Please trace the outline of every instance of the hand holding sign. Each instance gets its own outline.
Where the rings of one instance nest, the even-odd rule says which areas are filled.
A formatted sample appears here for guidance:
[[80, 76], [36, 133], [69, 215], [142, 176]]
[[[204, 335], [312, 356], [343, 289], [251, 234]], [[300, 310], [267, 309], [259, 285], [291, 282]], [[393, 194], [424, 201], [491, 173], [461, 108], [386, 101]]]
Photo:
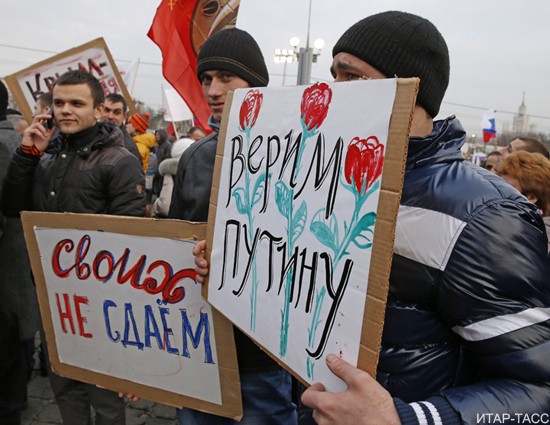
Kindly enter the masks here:
[[202, 240], [195, 245], [193, 249], [193, 254], [195, 257], [195, 264], [196, 268], [195, 270], [197, 274], [196, 281], [201, 284], [205, 282], [205, 278], [208, 274], [208, 263], [204, 255], [206, 247], [206, 240]]
[[339, 393], [326, 392], [324, 386], [318, 383], [311, 386], [302, 396], [302, 401], [305, 405], [314, 409], [313, 417], [318, 424], [332, 425], [345, 424], [367, 425], [392, 424], [399, 425], [401, 423], [391, 395], [373, 378], [367, 373], [352, 366], [344, 360], [330, 353], [326, 360], [327, 365], [332, 372], [347, 384], [347, 389]]

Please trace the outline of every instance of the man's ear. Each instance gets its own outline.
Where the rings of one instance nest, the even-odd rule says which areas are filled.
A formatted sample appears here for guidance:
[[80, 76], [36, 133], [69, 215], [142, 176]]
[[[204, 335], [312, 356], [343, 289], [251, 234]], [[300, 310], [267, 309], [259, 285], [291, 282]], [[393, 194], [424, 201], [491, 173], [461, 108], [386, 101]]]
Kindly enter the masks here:
[[104, 103], [99, 103], [101, 104], [96, 105], [94, 109], [94, 113], [96, 120], [99, 120], [101, 117], [104, 110]]
[[525, 194], [528, 200], [534, 204], [536, 204], [538, 200], [537, 196], [531, 193], [527, 193], [529, 194]]

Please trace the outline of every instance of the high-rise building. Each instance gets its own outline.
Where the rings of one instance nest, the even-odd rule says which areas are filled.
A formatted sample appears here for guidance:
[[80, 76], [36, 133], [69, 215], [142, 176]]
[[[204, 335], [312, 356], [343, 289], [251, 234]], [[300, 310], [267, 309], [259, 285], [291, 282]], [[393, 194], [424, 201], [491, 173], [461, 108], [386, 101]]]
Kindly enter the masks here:
[[525, 103], [525, 91], [523, 94], [522, 102], [518, 109], [518, 113], [513, 117], [512, 133], [525, 135], [535, 133], [537, 129], [535, 123], [529, 124], [529, 117]]

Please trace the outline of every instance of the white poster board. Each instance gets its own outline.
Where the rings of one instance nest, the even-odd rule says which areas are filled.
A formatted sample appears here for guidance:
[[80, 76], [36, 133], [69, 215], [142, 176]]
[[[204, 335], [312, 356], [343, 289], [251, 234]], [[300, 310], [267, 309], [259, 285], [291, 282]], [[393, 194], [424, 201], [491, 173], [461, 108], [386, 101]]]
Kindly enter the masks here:
[[[234, 91], [230, 110], [224, 118], [222, 129], [224, 144], [218, 146], [217, 185], [211, 199], [213, 230], [209, 227], [211, 262], [207, 297], [210, 303], [306, 383], [321, 381], [331, 390], [343, 390], [344, 384], [329, 371], [323, 358], [329, 353], [335, 353], [354, 365], [358, 365], [366, 305], [376, 223], [386, 219], [394, 225], [403, 173], [406, 143], [416, 86], [411, 86], [402, 122], [393, 123], [402, 127], [390, 161], [386, 161], [391, 117], [396, 101], [397, 79], [334, 84], [318, 83], [309, 87], [242, 89]], [[383, 211], [378, 208], [384, 170], [385, 179], [398, 182], [394, 188], [393, 210]], [[379, 342], [382, 319], [378, 310], [375, 321]], [[391, 248], [378, 244], [391, 258]], [[385, 238], [393, 243], [393, 234], [386, 234]], [[385, 291], [379, 298], [385, 303]]]
[[[196, 281], [192, 250], [196, 242], [177, 235], [182, 232], [203, 237], [205, 227], [172, 220], [160, 222], [156, 220], [76, 214], [23, 213], [25, 233], [37, 282], [40, 303], [52, 366], [56, 373], [178, 407], [191, 407], [231, 417], [239, 417], [241, 410], [238, 371], [228, 360], [236, 361], [231, 325], [222, 318], [222, 326], [218, 328], [221, 319], [201, 296], [201, 287]], [[227, 396], [224, 391], [233, 393], [236, 389], [238, 396]]]
[[55, 80], [62, 74], [68, 71], [80, 69], [89, 73], [98, 79], [104, 90], [105, 95], [112, 93], [119, 93], [125, 97], [132, 115], [135, 111], [134, 104], [108, 48], [103, 38], [99, 38], [78, 46], [39, 62], [14, 74], [6, 76], [6, 81], [11, 92], [15, 98], [19, 108], [27, 120], [31, 121], [33, 108], [37, 99], [41, 94], [52, 91]]

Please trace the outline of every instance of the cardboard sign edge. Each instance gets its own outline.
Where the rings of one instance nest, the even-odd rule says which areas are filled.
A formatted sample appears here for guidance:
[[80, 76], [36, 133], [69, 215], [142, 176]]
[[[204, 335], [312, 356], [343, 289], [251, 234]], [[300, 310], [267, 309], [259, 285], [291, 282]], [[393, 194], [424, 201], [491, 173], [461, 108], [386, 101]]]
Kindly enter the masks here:
[[21, 212], [21, 219], [34, 277], [52, 368], [59, 375], [103, 387], [117, 392], [130, 393], [144, 399], [175, 407], [185, 407], [238, 420], [242, 418], [243, 413], [236, 351], [231, 323], [214, 308], [212, 324], [215, 328], [217, 355], [219, 364], [222, 405], [129, 381], [60, 362], [55, 341], [52, 318], [38, 246], [34, 230], [35, 226], [64, 229], [99, 230], [130, 235], [200, 240], [205, 237], [206, 223], [195, 223], [178, 220], [162, 220], [146, 218], [86, 214], [31, 212]]
[[40, 67], [56, 62], [64, 58], [86, 50], [92, 48], [102, 48], [105, 52], [112, 68], [116, 79], [124, 97], [128, 104], [129, 114], [133, 115], [136, 111], [133, 100], [121, 76], [117, 66], [104, 39], [100, 37], [78, 46], [74, 47], [38, 62], [28, 67], [9, 75], [5, 76], [5, 81], [17, 104], [28, 123], [32, 123], [32, 105], [28, 104], [22, 89], [17, 80], [19, 76]]
[[[408, 139], [420, 80], [416, 78], [397, 78], [396, 93], [390, 120], [386, 156], [386, 161], [398, 163], [392, 167], [384, 167], [377, 214], [383, 209], [391, 209], [391, 218], [382, 224], [378, 220], [373, 245], [373, 251], [369, 274], [374, 283], [369, 282], [364, 310], [372, 312], [367, 316], [365, 313], [362, 321], [361, 337], [357, 367], [375, 377], [381, 344], [389, 282], [397, 217], [400, 202], [408, 149]], [[211, 247], [213, 243], [215, 221], [224, 149], [230, 112], [232, 107], [233, 91], [226, 99], [222, 120], [218, 141], [210, 201], [207, 234], [207, 247], [205, 255], [210, 265]], [[309, 386], [295, 371], [255, 340], [243, 329], [234, 323], [233, 324], [249, 337], [265, 352], [303, 384]], [[208, 300], [208, 277], [202, 289], [204, 298]], [[398, 176], [389, 176], [393, 170]], [[381, 237], [387, 237], [382, 246]]]

